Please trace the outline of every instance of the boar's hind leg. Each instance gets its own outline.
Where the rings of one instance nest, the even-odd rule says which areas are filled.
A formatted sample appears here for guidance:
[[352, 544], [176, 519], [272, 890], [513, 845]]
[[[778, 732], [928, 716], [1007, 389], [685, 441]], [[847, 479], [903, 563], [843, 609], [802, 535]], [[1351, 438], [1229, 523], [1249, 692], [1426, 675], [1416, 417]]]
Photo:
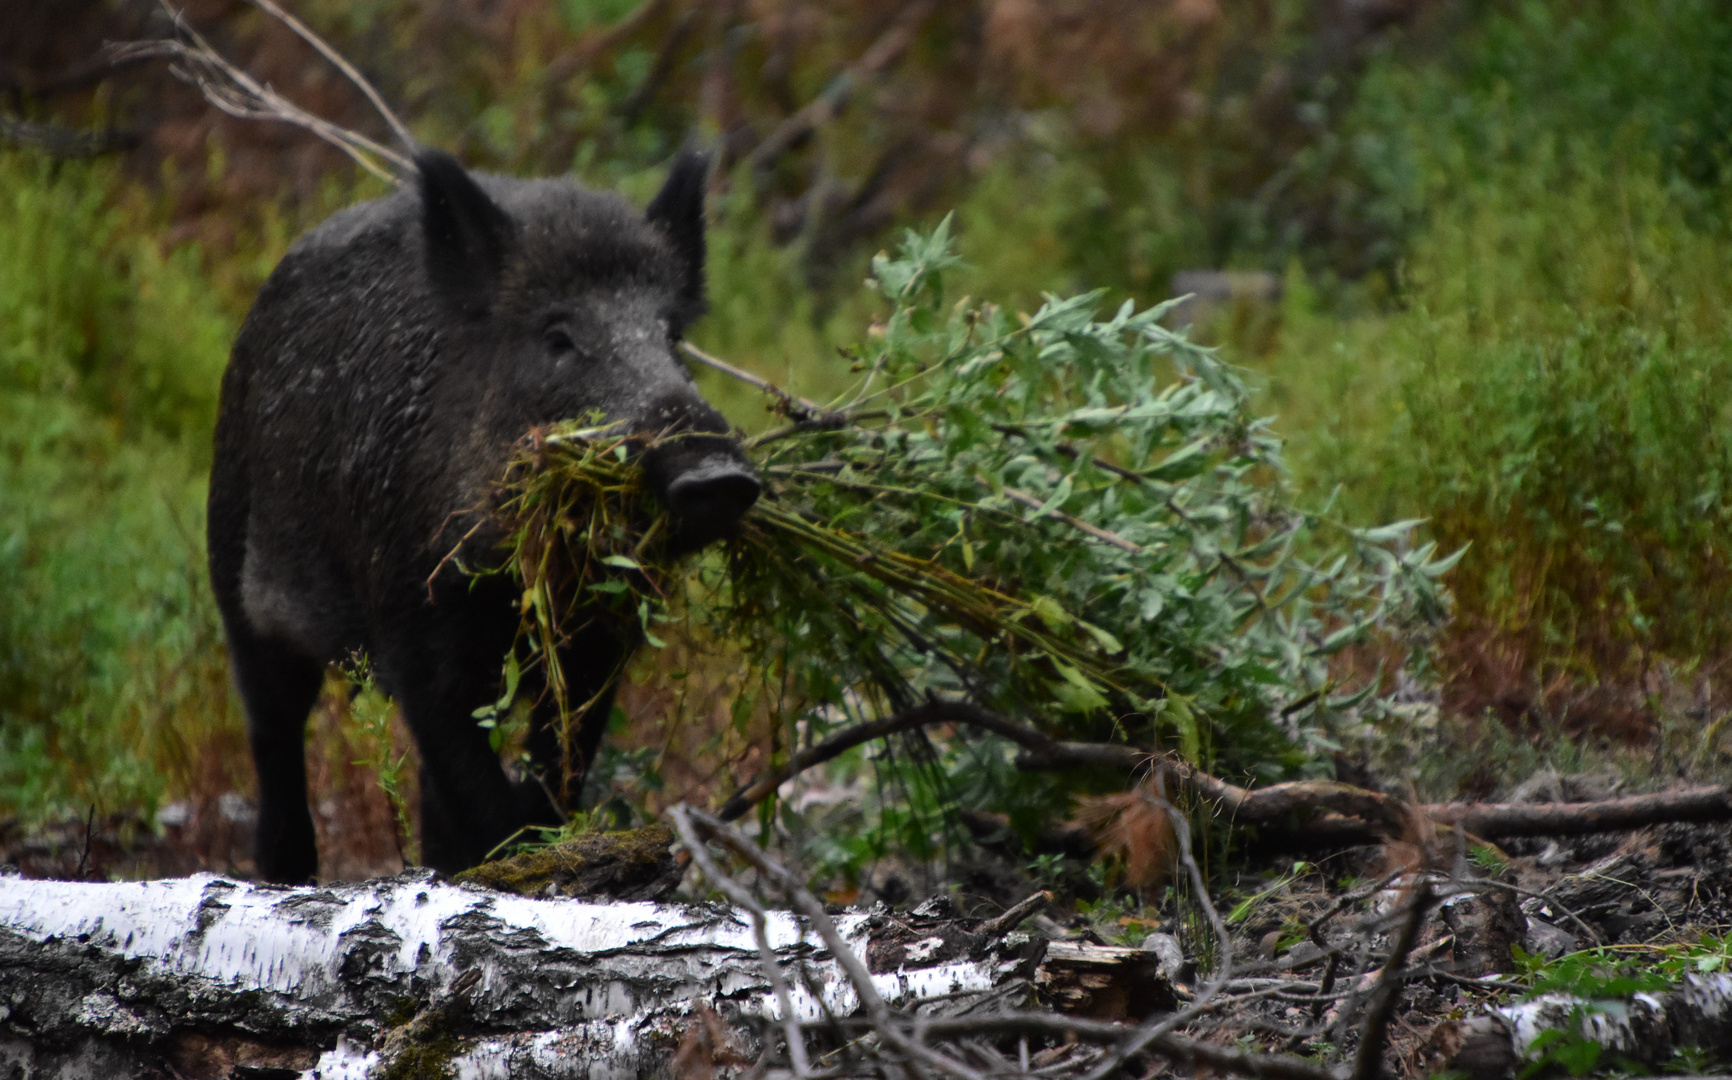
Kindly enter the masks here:
[[259, 877], [276, 883], [293, 884], [312, 882], [317, 870], [316, 840], [307, 801], [304, 737], [306, 722], [322, 686], [324, 667], [284, 647], [242, 631], [230, 633], [230, 653], [235, 679], [246, 709], [249, 735], [259, 787], [259, 809], [254, 849]]

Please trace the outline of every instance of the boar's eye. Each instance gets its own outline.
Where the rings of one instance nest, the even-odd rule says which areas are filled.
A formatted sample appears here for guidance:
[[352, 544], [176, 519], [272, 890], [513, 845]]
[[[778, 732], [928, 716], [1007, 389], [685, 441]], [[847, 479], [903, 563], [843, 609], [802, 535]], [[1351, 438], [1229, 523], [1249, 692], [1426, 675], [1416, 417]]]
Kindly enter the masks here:
[[550, 354], [561, 355], [576, 352], [575, 342], [569, 332], [564, 327], [556, 326], [550, 328], [544, 332], [544, 343], [547, 350]]

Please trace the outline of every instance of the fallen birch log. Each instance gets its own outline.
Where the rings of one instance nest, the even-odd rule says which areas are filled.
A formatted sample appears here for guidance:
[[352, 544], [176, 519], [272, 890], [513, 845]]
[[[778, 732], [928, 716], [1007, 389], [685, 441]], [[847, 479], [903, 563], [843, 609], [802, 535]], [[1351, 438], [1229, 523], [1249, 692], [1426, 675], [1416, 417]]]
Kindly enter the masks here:
[[1732, 976], [1688, 974], [1669, 992], [1639, 993], [1626, 999], [1592, 1000], [1555, 992], [1530, 1001], [1489, 1008], [1482, 1015], [1440, 1022], [1415, 1054], [1415, 1071], [1423, 1075], [1451, 1072], [1473, 1080], [1491, 1080], [1509, 1075], [1518, 1065], [1540, 1059], [1546, 1034], [1599, 1044], [1607, 1064], [1626, 1063], [1653, 1069], [1671, 1064], [1678, 1050], [1711, 1051], [1732, 1045]]
[[[133, 883], [81, 883], [0, 877], [0, 1075], [134, 1077], [355, 1077], [420, 1074], [472, 1077], [631, 1077], [664, 1073], [684, 1034], [710, 1009], [742, 1040], [779, 1015], [748, 917], [728, 907], [529, 898], [438, 881], [423, 871], [393, 878], [319, 888], [275, 888], [211, 876]], [[873, 986], [884, 999], [899, 1006], [1030, 978], [1045, 942], [959, 920], [861, 912], [836, 916], [837, 930], [870, 968]], [[790, 981], [794, 1009], [802, 1021], [854, 1014], [859, 995], [805, 920], [774, 910], [767, 915], [767, 938]]]

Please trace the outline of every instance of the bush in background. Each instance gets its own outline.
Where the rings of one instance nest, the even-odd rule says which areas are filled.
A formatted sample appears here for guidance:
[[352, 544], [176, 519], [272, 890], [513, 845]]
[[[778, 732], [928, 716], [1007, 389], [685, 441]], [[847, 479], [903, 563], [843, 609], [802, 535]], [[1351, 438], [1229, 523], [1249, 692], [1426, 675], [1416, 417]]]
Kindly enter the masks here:
[[[1280, 340], [1265, 359], [1270, 399], [1294, 437], [1297, 474], [1316, 489], [1342, 484], [1355, 515], [1426, 515], [1444, 545], [1474, 547], [1451, 579], [1463, 617], [1456, 631], [1462, 669], [1521, 683], [1516, 712], [1547, 686], [1633, 684], [1663, 664], [1684, 668], [1720, 659], [1728, 646], [1728, 467], [1732, 467], [1732, 309], [1724, 172], [1732, 26], [1712, 4], [1549, 4], [1486, 16], [1450, 62], [1414, 67], [1387, 62], [1369, 77], [1344, 137], [1401, 184], [1385, 184], [1383, 201], [1410, 207], [1422, 222], [1403, 254], [1392, 305], [1378, 311], [1366, 289], [1319, 294], [1315, 277], [1291, 270]], [[1519, 687], [1484, 687], [1461, 698], [1478, 706]]]

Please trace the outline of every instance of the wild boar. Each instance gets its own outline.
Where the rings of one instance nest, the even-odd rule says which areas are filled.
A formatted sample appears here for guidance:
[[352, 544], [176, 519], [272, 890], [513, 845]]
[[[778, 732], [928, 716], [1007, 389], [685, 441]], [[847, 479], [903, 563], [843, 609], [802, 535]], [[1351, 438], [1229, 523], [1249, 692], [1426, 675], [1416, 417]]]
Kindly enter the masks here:
[[[267, 280], [240, 332], [222, 383], [208, 510], [210, 572], [247, 721], [258, 781], [257, 866], [260, 877], [281, 883], [313, 880], [318, 859], [306, 790], [303, 731], [328, 665], [359, 651], [369, 656], [378, 683], [399, 702], [421, 756], [423, 861], [446, 873], [472, 866], [523, 825], [554, 815], [542, 784], [511, 781], [472, 713], [498, 695], [502, 662], [518, 624], [517, 596], [508, 576], [474, 577], [444, 559], [460, 536], [468, 565], [497, 564], [500, 529], [478, 514], [504, 472], [513, 445], [535, 426], [598, 412], [641, 433], [683, 433], [642, 456], [648, 482], [671, 512], [677, 545], [692, 549], [724, 535], [757, 498], [760, 484], [723, 420], [698, 393], [675, 348], [704, 305], [706, 158], [683, 152], [642, 215], [621, 198], [554, 180], [524, 180], [470, 173], [448, 154], [422, 151], [415, 183], [393, 195], [341, 211], [299, 240]], [[583, 763], [593, 758], [611, 708], [612, 681], [635, 640], [598, 623], [578, 635], [562, 654], [574, 703], [595, 697], [575, 744]], [[557, 748], [544, 701], [529, 740], [538, 769], [550, 769]]]

